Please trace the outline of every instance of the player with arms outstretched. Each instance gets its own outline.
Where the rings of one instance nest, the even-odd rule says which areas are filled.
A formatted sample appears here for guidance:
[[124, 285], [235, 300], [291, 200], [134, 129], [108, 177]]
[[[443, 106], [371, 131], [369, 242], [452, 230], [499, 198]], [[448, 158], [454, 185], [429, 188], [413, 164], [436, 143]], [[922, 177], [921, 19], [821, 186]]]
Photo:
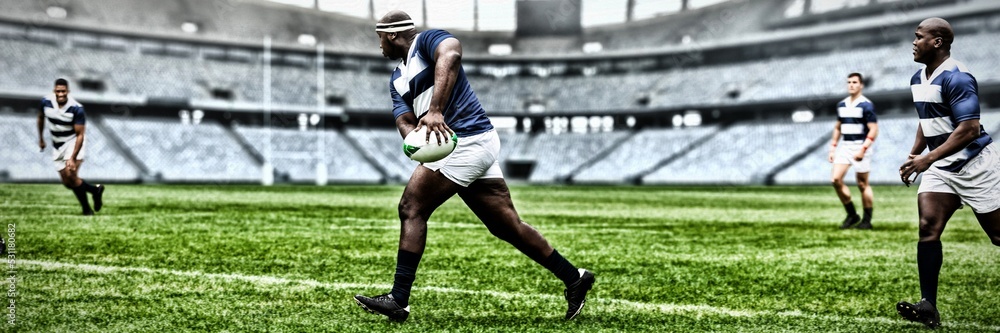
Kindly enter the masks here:
[[[913, 45], [914, 60], [926, 66], [911, 77], [911, 90], [919, 121], [914, 144], [906, 161], [899, 169], [902, 182], [909, 185], [917, 174], [924, 173], [918, 192], [919, 234], [917, 258], [922, 299], [915, 303], [897, 302], [897, 312], [907, 320], [920, 322], [932, 328], [940, 325], [937, 297], [938, 279], [943, 260], [941, 235], [950, 217], [965, 203], [971, 207], [979, 223], [994, 245], [1000, 246], [1000, 150], [980, 124], [980, 109], [977, 81], [963, 64], [950, 57], [950, 48], [955, 36], [949, 22], [939, 18], [930, 18], [921, 22], [916, 30]], [[926, 149], [930, 152], [920, 155]]]
[[497, 159], [500, 151], [500, 141], [469, 83], [461, 66], [462, 48], [458, 39], [442, 29], [417, 32], [411, 17], [402, 11], [391, 11], [375, 25], [383, 55], [393, 60], [402, 59], [391, 77], [388, 87], [394, 106], [393, 112], [400, 135], [404, 137], [413, 130], [426, 126], [428, 140], [432, 134], [438, 137], [438, 142], [446, 142], [453, 133], [459, 138], [457, 148], [442, 160], [418, 165], [411, 176], [398, 205], [401, 227], [395, 278], [391, 292], [373, 297], [355, 296], [356, 303], [366, 310], [384, 315], [395, 321], [405, 321], [410, 313], [409, 296], [426, 243], [427, 222], [434, 210], [457, 193], [494, 236], [509, 243], [533, 260], [549, 270], [566, 285], [564, 295], [569, 305], [564, 319], [573, 319], [584, 306], [586, 294], [595, 282], [594, 274], [584, 269], [578, 269], [556, 251], [540, 233], [520, 219], [514, 207]]

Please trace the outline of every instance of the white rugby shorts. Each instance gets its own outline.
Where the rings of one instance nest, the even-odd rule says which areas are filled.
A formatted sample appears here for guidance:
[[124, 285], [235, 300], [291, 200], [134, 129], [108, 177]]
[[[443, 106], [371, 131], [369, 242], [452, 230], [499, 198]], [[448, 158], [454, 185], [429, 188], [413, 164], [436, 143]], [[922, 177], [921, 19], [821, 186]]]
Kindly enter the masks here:
[[[64, 169], [67, 160], [72, 157], [73, 152], [75, 148], [77, 138], [70, 139], [72, 140], [66, 141], [59, 149], [53, 149], [53, 164], [56, 170], [60, 171]], [[86, 152], [86, 141], [77, 156], [77, 160], [83, 160]]]
[[1000, 153], [994, 142], [984, 148], [978, 155], [973, 158], [958, 172], [952, 172], [941, 170], [933, 166], [923, 173], [922, 180], [917, 193], [923, 193], [927, 192], [955, 194], [959, 196], [964, 203], [969, 205], [975, 213], [988, 213], [1000, 209]]
[[499, 137], [494, 129], [483, 133], [458, 139], [458, 145], [452, 153], [439, 161], [423, 164], [423, 166], [433, 171], [439, 171], [446, 177], [455, 183], [463, 187], [468, 187], [474, 180], [492, 178], [504, 178], [499, 163], [499, 157], [501, 146]]
[[871, 170], [871, 165], [873, 157], [873, 147], [869, 147], [861, 161], [857, 161], [854, 159], [856, 155], [862, 148], [862, 144], [848, 143], [846, 142], [837, 147], [834, 158], [834, 164], [846, 164], [850, 165], [854, 168], [856, 173], [869, 173]]

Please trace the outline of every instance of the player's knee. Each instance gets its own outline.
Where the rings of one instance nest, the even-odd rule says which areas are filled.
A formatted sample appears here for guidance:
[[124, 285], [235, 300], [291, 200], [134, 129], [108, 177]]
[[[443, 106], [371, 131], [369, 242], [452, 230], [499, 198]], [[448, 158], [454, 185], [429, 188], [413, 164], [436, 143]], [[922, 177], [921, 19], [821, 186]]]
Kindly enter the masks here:
[[835, 178], [834, 177], [831, 181], [831, 184], [836, 187], [839, 187], [844, 185], [844, 183], [843, 179]]
[[399, 203], [398, 208], [398, 213], [401, 220], [406, 220], [417, 216], [417, 208], [416, 210], [417, 205], [410, 199], [404, 197]]
[[938, 226], [940, 224], [937, 220], [930, 218], [921, 218], [919, 224], [919, 236], [923, 239], [935, 238], [939, 237], [940, 229]]

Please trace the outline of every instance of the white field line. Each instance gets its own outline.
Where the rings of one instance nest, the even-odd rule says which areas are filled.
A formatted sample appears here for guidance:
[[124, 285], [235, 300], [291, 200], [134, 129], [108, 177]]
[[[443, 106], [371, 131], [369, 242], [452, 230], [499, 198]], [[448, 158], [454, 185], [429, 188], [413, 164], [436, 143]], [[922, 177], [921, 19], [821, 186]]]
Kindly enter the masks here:
[[[448, 230], [453, 229], [481, 229], [486, 232], [486, 227], [481, 224], [441, 222], [427, 222], [428, 227], [432, 229]], [[399, 230], [398, 221], [396, 225], [331, 225], [327, 229], [334, 230]], [[593, 231], [596, 229], [590, 228], [545, 227], [534, 227], [544, 234], [577, 233], [584, 231]], [[638, 233], [647, 234], [672, 233], [667, 230], [645, 230], [604, 228], [596, 231], [606, 233], [612, 233], [627, 234]]]
[[[391, 224], [377, 225], [343, 225], [335, 224], [329, 226], [329, 229], [338, 230], [397, 230], [400, 228], [398, 220]], [[481, 224], [446, 222], [432, 222], [430, 221], [426, 224], [430, 227], [435, 227], [445, 229], [468, 229], [481, 228], [485, 230], [485, 226]]]
[[68, 204], [63, 205], [59, 204], [53, 204], [31, 203], [23, 203], [3, 202], [2, 204], [6, 207], [14, 207], [45, 208], [54, 208], [75, 207]]
[[[122, 267], [29, 260], [20, 260], [17, 264], [38, 267], [47, 270], [71, 270], [91, 272], [103, 274], [126, 273], [139, 273], [246, 282], [261, 285], [283, 285], [292, 284], [311, 287], [319, 287], [342, 290], [349, 289], [391, 289], [391, 284], [342, 283], [338, 282], [323, 282], [310, 279], [292, 279], [279, 277], [223, 273], [206, 273], [195, 271], [184, 271], [138, 267]], [[597, 304], [587, 308], [592, 311], [612, 312], [633, 310], [682, 315], [687, 314], [703, 315], [707, 314], [740, 317], [776, 316], [813, 319], [840, 322], [848, 321], [888, 325], [915, 325], [901, 319], [854, 317], [847, 317], [831, 315], [822, 315], [797, 311], [774, 312], [737, 310], [707, 305], [675, 304], [667, 303], [648, 303], [610, 298], [589, 298], [589, 304]], [[563, 297], [559, 295], [529, 294], [486, 290], [471, 290], [432, 286], [430, 287], [416, 287], [414, 289], [442, 293], [480, 295], [508, 299], [541, 299], [562, 301]], [[1000, 331], [1000, 327], [976, 323], [946, 322], [945, 326], [950, 327]]]
[[[654, 234], [659, 233], [673, 233], [669, 230], [627, 229], [621, 227], [645, 227], [653, 224], [588, 224], [584, 226], [563, 227], [557, 226], [541, 226], [532, 224], [528, 222], [533, 227], [544, 233], [574, 233], [582, 231], [601, 232]], [[332, 230], [399, 230], [399, 221], [395, 219], [383, 219], [361, 218], [345, 217], [343, 218], [337, 218], [338, 221], [376, 223], [368, 225], [351, 225], [333, 224], [328, 227]], [[432, 227], [440, 229], [481, 229], [486, 230], [485, 226], [479, 222], [459, 222], [437, 221], [427, 221], [428, 227]]]

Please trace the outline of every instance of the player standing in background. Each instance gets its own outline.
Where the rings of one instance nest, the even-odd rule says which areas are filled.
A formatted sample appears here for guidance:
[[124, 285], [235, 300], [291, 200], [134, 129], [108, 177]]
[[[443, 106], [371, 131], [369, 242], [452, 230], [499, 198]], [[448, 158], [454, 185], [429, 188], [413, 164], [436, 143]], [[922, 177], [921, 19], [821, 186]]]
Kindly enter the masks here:
[[[1000, 151], [980, 124], [980, 109], [977, 81], [962, 63], [950, 58], [950, 48], [955, 36], [949, 22], [939, 18], [930, 18], [921, 22], [916, 30], [913, 45], [914, 60], [926, 66], [911, 77], [911, 89], [919, 123], [914, 144], [906, 161], [900, 168], [901, 180], [908, 186], [919, 173], [924, 172], [918, 191], [919, 239], [917, 246], [917, 259], [922, 299], [918, 303], [897, 302], [897, 312], [907, 320], [920, 322], [932, 328], [940, 325], [937, 298], [938, 279], [943, 260], [941, 235], [950, 217], [965, 203], [971, 207], [978, 221], [994, 245], [1000, 246]], [[925, 149], [929, 149], [928, 155], [920, 155]]]
[[[878, 134], [878, 125], [873, 103], [861, 94], [864, 86], [862, 74], [852, 73], [848, 75], [847, 87], [850, 96], [837, 104], [838, 116], [833, 132], [829, 160], [833, 164], [832, 175], [832, 184], [846, 211], [847, 215], [840, 228], [845, 229], [853, 227], [860, 229], [872, 229], [871, 221], [873, 209], [873, 191], [869, 183], [869, 175], [871, 167], [873, 153], [871, 147]], [[864, 217], [858, 216], [851, 198], [850, 190], [843, 181], [848, 168], [855, 167], [857, 185], [861, 191]], [[843, 143], [837, 146], [842, 135]]]
[[594, 274], [584, 269], [578, 269], [556, 251], [540, 233], [520, 219], [514, 207], [497, 159], [500, 151], [500, 140], [471, 87], [461, 66], [462, 48], [458, 39], [444, 30], [429, 30], [418, 33], [411, 18], [403, 11], [391, 11], [375, 25], [383, 55], [392, 60], [402, 59], [392, 75], [388, 86], [393, 103], [397, 127], [402, 137], [422, 126], [428, 126], [428, 135], [438, 135], [438, 142], [446, 142], [453, 132], [459, 137], [458, 146], [452, 153], [440, 161], [418, 165], [411, 176], [398, 206], [401, 228], [394, 285], [391, 292], [373, 297], [355, 296], [356, 303], [366, 310], [384, 315], [395, 321], [405, 321], [409, 314], [409, 295], [426, 242], [427, 222], [434, 210], [457, 193], [493, 235], [509, 243], [536, 262], [549, 270], [566, 285], [564, 296], [568, 303], [565, 319], [573, 319], [584, 306], [586, 295], [595, 281]]
[[[83, 215], [93, 215], [95, 211], [100, 211], [102, 207], [102, 196], [105, 188], [102, 184], [91, 185], [77, 176], [85, 154], [85, 128], [86, 118], [83, 106], [69, 95], [69, 84], [64, 78], [56, 79], [53, 94], [48, 95], [43, 98], [41, 111], [39, 112], [37, 124], [40, 150], [44, 151], [46, 145], [44, 139], [44, 128], [47, 119], [53, 145], [53, 159], [55, 167], [59, 174], [63, 185], [73, 191], [81, 206]], [[93, 195], [94, 209], [90, 207], [87, 196], [88, 192]]]

